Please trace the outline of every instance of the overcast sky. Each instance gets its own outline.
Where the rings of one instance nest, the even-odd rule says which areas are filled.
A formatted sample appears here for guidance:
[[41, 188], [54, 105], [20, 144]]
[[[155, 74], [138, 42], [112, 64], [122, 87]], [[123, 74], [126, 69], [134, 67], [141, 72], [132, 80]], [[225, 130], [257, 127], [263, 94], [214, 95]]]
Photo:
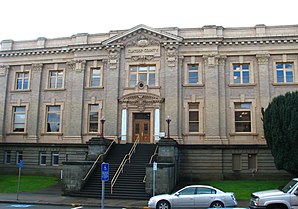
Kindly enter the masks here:
[[111, 30], [129, 29], [137, 25], [142, 24], [155, 28], [164, 27], [172, 27], [187, 28], [202, 27], [205, 25], [214, 25], [226, 27], [252, 27], [258, 24], [264, 24], [269, 26], [276, 25], [294, 25], [298, 24], [297, 0], [284, 0], [280, 1], [266, 0], [157, 0], [149, 0], [145, 1], [141, 0], [0, 0], [0, 40], [12, 39], [16, 41], [37, 39], [39, 37], [53, 38], [62, 37], [67, 37], [79, 33], [105, 33]]

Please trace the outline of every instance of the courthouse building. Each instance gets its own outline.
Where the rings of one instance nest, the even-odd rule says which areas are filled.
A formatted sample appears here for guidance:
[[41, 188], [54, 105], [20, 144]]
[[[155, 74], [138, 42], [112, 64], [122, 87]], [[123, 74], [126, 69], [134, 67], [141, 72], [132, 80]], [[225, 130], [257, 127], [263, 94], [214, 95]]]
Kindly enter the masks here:
[[131, 143], [135, 141], [136, 136], [140, 136], [140, 143], [158, 143], [161, 136], [167, 136], [168, 125], [165, 119], [170, 118], [169, 129], [170, 137], [176, 140], [181, 148], [193, 149], [192, 154], [197, 147], [200, 151], [216, 146], [229, 149], [230, 170], [268, 169], [272, 173], [276, 172], [270, 153], [266, 146], [262, 124], [261, 108], [266, 108], [273, 98], [286, 92], [298, 90], [298, 25], [276, 26], [257, 25], [253, 27], [226, 28], [212, 25], [199, 28], [152, 28], [145, 25], [140, 25], [126, 30], [114, 30], [106, 33], [94, 34], [81, 33], [68, 37], [49, 39], [41, 37], [34, 40], [23, 41], [5, 40], [1, 41], [0, 60], [0, 145], [0, 167], [12, 172], [21, 158], [30, 166], [30, 173], [38, 172], [43, 169], [49, 172], [53, 170], [58, 171], [63, 161], [74, 159], [85, 160], [88, 140], [103, 133], [105, 137], [114, 139], [119, 143]]

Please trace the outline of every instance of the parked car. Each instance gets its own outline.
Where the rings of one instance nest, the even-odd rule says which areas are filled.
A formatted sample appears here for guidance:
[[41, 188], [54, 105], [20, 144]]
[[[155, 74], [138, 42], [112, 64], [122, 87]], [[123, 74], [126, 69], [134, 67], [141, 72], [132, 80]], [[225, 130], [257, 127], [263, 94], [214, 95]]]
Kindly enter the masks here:
[[283, 189], [279, 190], [275, 189], [276, 190], [269, 190], [257, 192], [252, 193], [249, 208], [252, 209], [285, 209], [298, 208], [298, 178], [293, 178]]
[[148, 207], [152, 209], [168, 209], [185, 208], [189, 209], [196, 208], [212, 208], [233, 207], [237, 207], [237, 202], [234, 193], [228, 192], [224, 192], [216, 188], [210, 186], [202, 185], [190, 185], [192, 186], [187, 186], [183, 188], [172, 194], [166, 194], [154, 196], [149, 199], [148, 203]]

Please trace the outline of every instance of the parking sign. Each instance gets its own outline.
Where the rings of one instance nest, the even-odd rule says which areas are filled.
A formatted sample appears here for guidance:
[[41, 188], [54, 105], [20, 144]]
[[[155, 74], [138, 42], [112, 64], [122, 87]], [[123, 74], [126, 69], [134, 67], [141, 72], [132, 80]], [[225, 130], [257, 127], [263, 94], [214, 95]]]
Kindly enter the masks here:
[[102, 171], [102, 176], [101, 174], [102, 177], [102, 181], [108, 181], [109, 179], [109, 164], [107, 163], [102, 163], [101, 169]]

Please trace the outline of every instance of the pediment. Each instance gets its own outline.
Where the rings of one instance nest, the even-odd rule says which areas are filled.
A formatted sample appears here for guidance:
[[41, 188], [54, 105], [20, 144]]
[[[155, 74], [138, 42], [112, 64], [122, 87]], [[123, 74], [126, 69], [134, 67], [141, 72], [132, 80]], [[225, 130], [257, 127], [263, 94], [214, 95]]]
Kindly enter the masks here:
[[[114, 44], [123, 43], [125, 42], [130, 44], [134, 41], [134, 44], [143, 45], [141, 44], [146, 45], [146, 40], [154, 41], [158, 42], [158, 40], [170, 41], [175, 42], [180, 42], [182, 41], [182, 37], [177, 36], [173, 34], [161, 31], [162, 30], [152, 28], [141, 24], [126, 31], [122, 33], [112, 37], [108, 39], [103, 42], [103, 45], [110, 45]], [[141, 38], [145, 36], [147, 38]]]
[[159, 104], [163, 102], [164, 100], [164, 99], [157, 95], [149, 93], [131, 93], [126, 95], [125, 95], [121, 98], [119, 100], [120, 103], [125, 103], [130, 106], [137, 107], [140, 112], [141, 112], [145, 111], [147, 107], [155, 104]]

